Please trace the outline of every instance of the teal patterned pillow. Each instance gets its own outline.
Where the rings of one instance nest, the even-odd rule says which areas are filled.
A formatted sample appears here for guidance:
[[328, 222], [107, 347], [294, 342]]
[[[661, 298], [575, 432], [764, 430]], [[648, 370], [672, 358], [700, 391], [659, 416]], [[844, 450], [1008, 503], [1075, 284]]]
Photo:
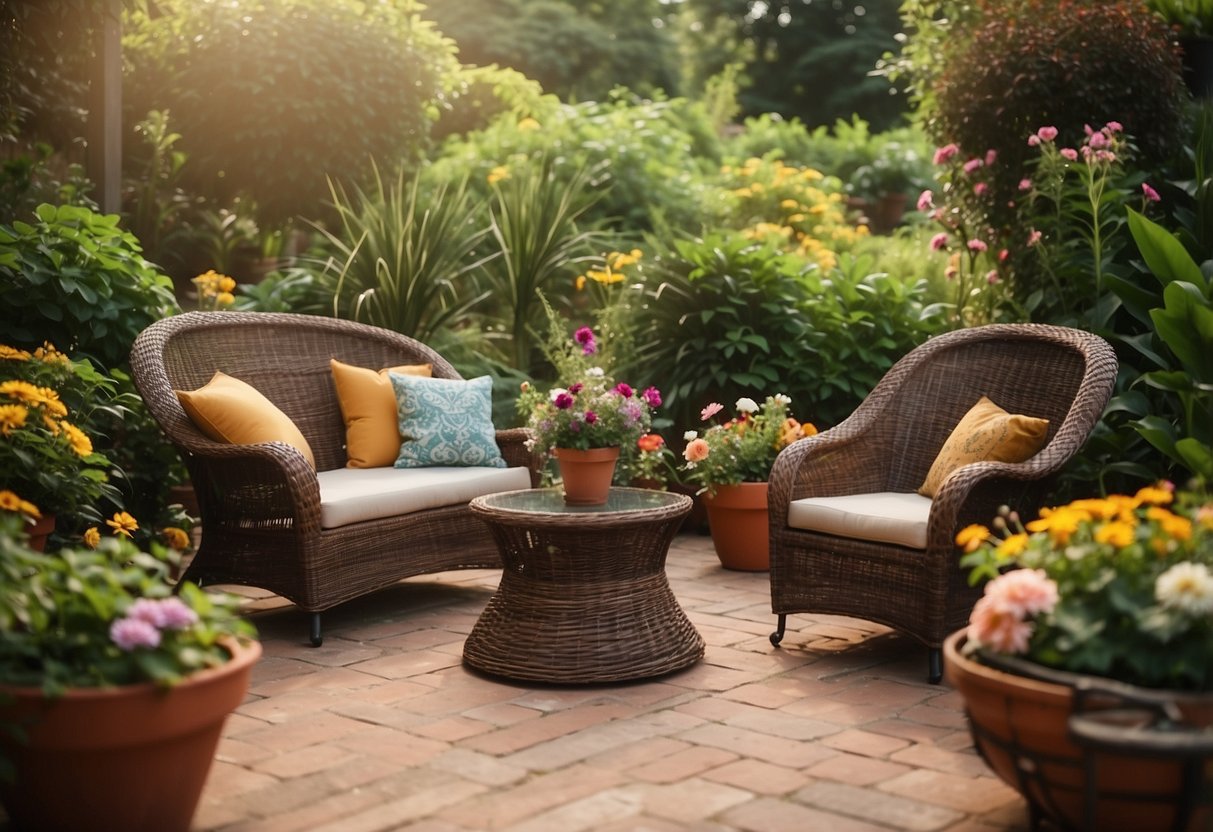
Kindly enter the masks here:
[[469, 380], [426, 378], [389, 373], [397, 404], [400, 434], [404, 439], [394, 468], [413, 468], [446, 466], [507, 468], [495, 440], [495, 429], [491, 420], [491, 377], [484, 376]]

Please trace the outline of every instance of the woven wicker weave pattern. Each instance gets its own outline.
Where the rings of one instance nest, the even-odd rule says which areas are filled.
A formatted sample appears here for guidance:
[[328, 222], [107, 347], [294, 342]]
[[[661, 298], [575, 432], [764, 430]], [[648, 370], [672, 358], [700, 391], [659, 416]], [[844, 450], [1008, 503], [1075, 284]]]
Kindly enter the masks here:
[[[500, 566], [499, 556], [482, 523], [473, 519], [465, 505], [428, 510], [327, 530], [320, 528], [319, 491], [315, 473], [299, 452], [283, 444], [228, 445], [212, 441], [196, 428], [179, 404], [173, 389], [197, 389], [219, 370], [250, 383], [295, 421], [313, 448], [319, 471], [345, 466], [344, 427], [331, 376], [329, 359], [374, 369], [402, 364], [431, 363], [435, 377], [460, 378], [449, 362], [423, 344], [397, 333], [339, 319], [289, 314], [222, 312], [194, 312], [158, 321], [138, 336], [131, 357], [134, 380], [150, 411], [185, 460], [199, 500], [203, 527], [202, 543], [185, 577], [205, 582], [249, 585], [271, 590], [313, 613], [411, 576], [450, 569]], [[498, 431], [498, 443], [509, 466], [530, 466], [532, 485], [538, 482], [538, 461], [525, 449], [525, 430]]]
[[[976, 327], [935, 337], [900, 360], [847, 420], [830, 430], [787, 447], [777, 459], [770, 477], [771, 581], [773, 613], [813, 612], [848, 615], [882, 623], [914, 636], [930, 648], [939, 648], [947, 634], [964, 625], [981, 588], [969, 588], [954, 542], [956, 531], [971, 523], [990, 523], [1000, 505], [1010, 505], [1028, 517], [1038, 509], [1052, 476], [1077, 452], [1096, 424], [1110, 396], [1118, 365], [1110, 345], [1095, 335], [1071, 329], [1029, 324]], [[932, 503], [925, 551], [792, 529], [787, 524], [789, 502], [806, 497], [917, 490], [949, 432], [982, 394], [1008, 410], [1050, 420], [1048, 443], [1035, 457], [1018, 464], [983, 462], [961, 467], [947, 480]]]

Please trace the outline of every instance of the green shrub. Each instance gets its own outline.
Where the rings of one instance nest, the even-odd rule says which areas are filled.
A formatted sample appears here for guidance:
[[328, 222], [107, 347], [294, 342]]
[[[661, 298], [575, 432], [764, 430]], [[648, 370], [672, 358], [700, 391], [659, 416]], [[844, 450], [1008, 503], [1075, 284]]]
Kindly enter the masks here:
[[130, 15], [124, 46], [129, 71], [126, 77], [126, 111], [130, 121], [153, 109], [170, 111], [190, 163], [182, 172], [183, 186], [225, 203], [242, 190], [252, 194], [264, 218], [274, 223], [297, 213], [315, 215], [328, 195], [325, 176], [354, 177], [369, 170], [369, 159], [414, 154], [427, 139], [431, 117], [447, 77], [455, 68], [452, 45], [416, 16], [417, 2], [363, 3], [352, 0], [251, 0], [239, 3], [200, 3], [193, 0], [160, 0], [156, 17], [141, 12]]
[[432, 136], [437, 142], [451, 135], [460, 135], [487, 127], [494, 119], [508, 112], [521, 119], [544, 109], [543, 90], [539, 84], [516, 70], [491, 65], [484, 67], [464, 67], [457, 71], [445, 97], [446, 105], [432, 131]]

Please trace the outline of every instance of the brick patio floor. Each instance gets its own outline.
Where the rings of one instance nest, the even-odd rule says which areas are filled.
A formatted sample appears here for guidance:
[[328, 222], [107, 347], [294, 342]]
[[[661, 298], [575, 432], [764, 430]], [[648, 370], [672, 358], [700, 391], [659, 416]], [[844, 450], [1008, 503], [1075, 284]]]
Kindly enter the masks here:
[[773, 628], [767, 574], [722, 571], [707, 537], [683, 533], [670, 549], [667, 570], [674, 593], [708, 644], [704, 661], [682, 672], [649, 682], [569, 688], [513, 684], [475, 675], [460, 664], [463, 641], [497, 584], [498, 571], [450, 572], [409, 581], [326, 613], [324, 646], [305, 645], [305, 616], [275, 598], [250, 594], [250, 608], [265, 648], [246, 701], [229, 720], [196, 817], [195, 829], [229, 832], [303, 830], [453, 832], [488, 829], [527, 832], [597, 830], [750, 830], [757, 832], [896, 830], [1027, 830], [1024, 801], [990, 774], [973, 752], [957, 694], [925, 682], [925, 653], [918, 644], [871, 623], [830, 616], [792, 616], [782, 650], [772, 648], [766, 636]]

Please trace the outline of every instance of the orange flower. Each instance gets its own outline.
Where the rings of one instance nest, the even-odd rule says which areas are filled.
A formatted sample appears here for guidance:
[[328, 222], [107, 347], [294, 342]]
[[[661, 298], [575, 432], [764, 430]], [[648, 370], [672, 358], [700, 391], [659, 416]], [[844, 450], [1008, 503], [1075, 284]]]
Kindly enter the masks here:
[[691, 463], [696, 463], [702, 461], [708, 457], [710, 450], [708, 443], [702, 438], [697, 438], [688, 443], [684, 451], [684, 458]]
[[637, 443], [638, 448], [644, 452], [654, 452], [658, 451], [664, 446], [665, 442], [664, 438], [659, 434], [645, 434], [638, 438]]

